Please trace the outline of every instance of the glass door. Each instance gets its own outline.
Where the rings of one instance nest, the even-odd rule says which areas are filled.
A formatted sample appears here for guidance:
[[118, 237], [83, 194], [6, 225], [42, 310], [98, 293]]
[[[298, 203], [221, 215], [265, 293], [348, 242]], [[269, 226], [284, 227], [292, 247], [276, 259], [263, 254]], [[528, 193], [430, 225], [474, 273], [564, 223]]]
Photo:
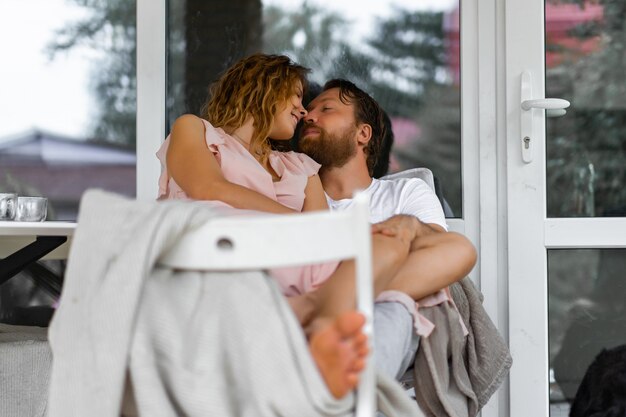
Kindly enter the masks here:
[[626, 122], [625, 76], [623, 71], [626, 7], [625, 0], [573, 1], [512, 0], [507, 2], [505, 26], [506, 35], [507, 179], [510, 341], [514, 362], [510, 380], [511, 416], [567, 416], [585, 373], [600, 352], [626, 343], [626, 268]]
[[458, 0], [433, 2], [391, 1], [359, 3], [323, 0], [305, 1], [266, 0], [262, 1], [218, 2], [188, 1], [166, 1], [167, 19], [167, 66], [166, 131], [177, 117], [185, 113], [201, 114], [201, 109], [207, 98], [207, 87], [227, 68], [243, 57], [258, 52], [289, 55], [295, 61], [311, 69], [311, 90], [319, 90], [324, 83], [333, 78], [347, 78], [375, 97], [388, 114], [394, 135], [392, 152], [374, 171], [375, 176], [421, 166], [429, 167], [440, 181], [441, 189], [449, 206], [448, 216], [460, 218], [463, 214], [461, 184], [461, 125], [460, 6]]

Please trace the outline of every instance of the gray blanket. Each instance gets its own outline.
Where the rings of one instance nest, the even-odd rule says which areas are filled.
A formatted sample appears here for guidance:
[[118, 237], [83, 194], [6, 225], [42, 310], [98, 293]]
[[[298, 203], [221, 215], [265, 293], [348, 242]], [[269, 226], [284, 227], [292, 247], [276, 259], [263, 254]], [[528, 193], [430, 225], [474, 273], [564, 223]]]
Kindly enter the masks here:
[[[440, 417], [475, 417], [500, 385], [511, 367], [512, 359], [507, 345], [482, 306], [482, 295], [474, 286], [468, 277], [451, 286], [451, 293], [459, 312], [448, 302], [434, 307], [420, 309], [420, 312], [435, 324], [434, 332], [427, 338], [422, 338], [415, 362], [414, 371], [416, 399], [427, 416]], [[459, 320], [459, 313], [470, 333], [464, 337]]]
[[[233, 274], [170, 270], [156, 266], [157, 258], [187, 230], [204, 223], [216, 214], [204, 204], [179, 202], [145, 203], [130, 201], [107, 193], [90, 191], [82, 199], [78, 226], [72, 247], [60, 306], [50, 327], [53, 361], [48, 417], [87, 416], [118, 417], [128, 369], [139, 414], [149, 416], [351, 416], [354, 400], [352, 395], [336, 401], [328, 392], [309, 354], [305, 338], [297, 321], [272, 280], [260, 272]], [[378, 375], [378, 407], [389, 417], [415, 415], [418, 411], [396, 382]]]

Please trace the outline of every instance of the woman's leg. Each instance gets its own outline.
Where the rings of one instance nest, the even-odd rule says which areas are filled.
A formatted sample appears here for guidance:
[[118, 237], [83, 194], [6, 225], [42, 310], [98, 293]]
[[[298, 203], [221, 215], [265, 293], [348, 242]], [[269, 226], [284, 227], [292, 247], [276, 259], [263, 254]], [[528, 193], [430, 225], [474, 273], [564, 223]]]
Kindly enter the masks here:
[[464, 236], [451, 232], [440, 232], [421, 237], [414, 240], [408, 257], [389, 284], [386, 289], [404, 292], [415, 300], [417, 300], [434, 293], [465, 277], [470, 272], [476, 261], [476, 252], [472, 244]]
[[362, 332], [362, 327], [365, 321], [364, 316], [354, 311], [342, 313], [333, 320], [329, 320], [329, 324], [310, 336], [309, 341], [309, 348], [312, 356], [331, 394], [336, 398], [342, 398], [357, 386], [360, 372], [364, 369], [366, 357], [369, 351], [366, 337]]
[[[308, 336], [310, 352], [320, 372], [330, 391], [336, 398], [341, 398], [358, 385], [358, 377], [364, 366], [364, 362], [368, 352], [368, 342], [361, 330], [365, 320], [361, 314], [355, 311], [356, 301], [355, 261], [342, 262], [326, 282], [314, 293], [288, 299], [302, 323], [307, 323], [305, 330]], [[375, 293], [380, 293], [396, 274], [408, 253], [408, 246], [397, 239], [375, 234], [372, 238], [374, 259], [373, 266]]]
[[[321, 318], [332, 318], [343, 312], [354, 310], [356, 306], [356, 267], [354, 261], [345, 261], [340, 263], [337, 269], [319, 289], [309, 294], [309, 298], [315, 306], [311, 325], [315, 325], [315, 320]], [[409, 250], [409, 246], [398, 239], [381, 235], [372, 235], [372, 272], [374, 284], [374, 296], [388, 288], [394, 278], [406, 260]]]

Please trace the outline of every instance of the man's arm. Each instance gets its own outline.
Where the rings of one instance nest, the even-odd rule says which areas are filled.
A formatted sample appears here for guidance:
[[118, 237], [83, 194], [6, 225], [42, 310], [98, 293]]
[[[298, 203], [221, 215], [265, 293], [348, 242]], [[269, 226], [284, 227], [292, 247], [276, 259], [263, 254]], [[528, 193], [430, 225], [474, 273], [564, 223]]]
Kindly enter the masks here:
[[309, 177], [305, 189], [305, 198], [302, 210], [302, 212], [314, 211], [319, 210], [328, 210], [328, 204], [323, 190], [321, 181], [318, 174], [316, 174]]
[[417, 238], [426, 236], [437, 233], [446, 233], [446, 231], [441, 225], [433, 223], [424, 223], [414, 216], [405, 214], [398, 214], [400, 215], [395, 215], [384, 221], [372, 225], [372, 233], [380, 233], [387, 236], [397, 237], [412, 242]]

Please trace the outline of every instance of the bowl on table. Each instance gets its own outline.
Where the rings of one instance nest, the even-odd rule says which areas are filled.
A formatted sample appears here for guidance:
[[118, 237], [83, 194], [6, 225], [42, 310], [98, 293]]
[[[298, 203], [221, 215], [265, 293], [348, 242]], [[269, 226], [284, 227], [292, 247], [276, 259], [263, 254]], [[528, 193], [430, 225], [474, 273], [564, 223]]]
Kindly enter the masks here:
[[0, 193], [0, 221], [5, 221], [14, 220], [16, 213], [17, 198], [17, 194], [13, 193]]
[[40, 222], [45, 220], [47, 215], [47, 198], [41, 197], [23, 197], [21, 196], [17, 198], [17, 207], [15, 217], [15, 221], [36, 222]]

